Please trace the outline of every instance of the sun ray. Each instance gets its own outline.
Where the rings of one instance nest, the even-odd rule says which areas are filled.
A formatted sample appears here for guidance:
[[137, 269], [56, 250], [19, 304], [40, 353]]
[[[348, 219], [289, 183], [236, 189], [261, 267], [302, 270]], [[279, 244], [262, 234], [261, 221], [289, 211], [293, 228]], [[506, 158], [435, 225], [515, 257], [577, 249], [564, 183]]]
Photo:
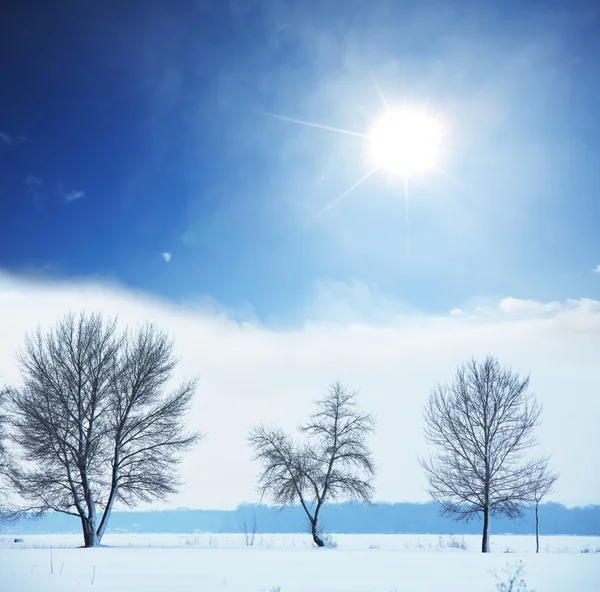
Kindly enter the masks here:
[[357, 188], [371, 176], [378, 171], [378, 167], [374, 167], [356, 182], [333, 200], [318, 213], [314, 217], [313, 221], [315, 221], [324, 215], [328, 211], [333, 207], [340, 201]]
[[434, 170], [435, 170], [447, 179], [454, 183], [457, 187], [464, 189], [468, 188], [467, 187], [463, 182], [456, 178], [451, 175], [441, 167], [439, 166], [434, 166]]
[[444, 171], [436, 161], [438, 155], [446, 152], [441, 149], [441, 141], [445, 131], [443, 123], [429, 113], [429, 109], [413, 107], [401, 101], [400, 105], [390, 106], [375, 78], [371, 75], [372, 82], [384, 107], [383, 114], [366, 134], [264, 111], [254, 110], [255, 114], [299, 125], [367, 140], [370, 148], [371, 169], [353, 184], [332, 200], [303, 226], [304, 231], [378, 171], [385, 171], [403, 179], [403, 188], [405, 235], [405, 258], [410, 257], [410, 220], [409, 177], [423, 173], [428, 169], [437, 170], [456, 184], [460, 183]]
[[375, 78], [371, 73], [371, 78], [376, 90], [383, 105], [388, 112], [390, 109], [389, 104], [385, 98], [385, 97], [379, 85], [375, 79]]
[[410, 231], [409, 216], [409, 207], [408, 184], [408, 177], [404, 175], [404, 203], [405, 225], [405, 256], [408, 260], [409, 254], [410, 241], [409, 236]]
[[367, 134], [352, 131], [312, 122], [297, 119], [277, 114], [260, 111], [256, 111], [257, 114], [281, 120], [305, 126], [324, 130], [365, 139], [368, 138]]

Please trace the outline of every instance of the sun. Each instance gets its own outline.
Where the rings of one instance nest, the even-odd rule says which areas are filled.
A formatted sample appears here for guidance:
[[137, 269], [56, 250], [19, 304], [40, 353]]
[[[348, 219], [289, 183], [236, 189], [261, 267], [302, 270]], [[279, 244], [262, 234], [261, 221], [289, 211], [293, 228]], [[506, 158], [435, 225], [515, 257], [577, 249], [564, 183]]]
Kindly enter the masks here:
[[368, 137], [372, 164], [380, 170], [407, 178], [422, 173], [436, 166], [443, 133], [442, 125], [436, 118], [423, 111], [410, 108], [388, 109], [374, 125]]

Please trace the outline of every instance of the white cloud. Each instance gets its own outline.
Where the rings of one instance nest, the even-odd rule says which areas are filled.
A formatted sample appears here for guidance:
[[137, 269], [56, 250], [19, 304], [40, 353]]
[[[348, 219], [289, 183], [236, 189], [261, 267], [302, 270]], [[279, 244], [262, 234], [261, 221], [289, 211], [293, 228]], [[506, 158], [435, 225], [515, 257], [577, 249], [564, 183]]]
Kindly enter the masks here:
[[310, 314], [314, 320], [341, 323], [349, 323], [367, 319], [370, 323], [386, 322], [405, 312], [401, 303], [383, 295], [363, 282], [357, 280], [347, 283], [331, 280], [318, 282], [315, 299], [309, 303], [309, 307], [304, 314]]
[[25, 179], [25, 184], [27, 187], [29, 191], [34, 191], [43, 184], [43, 180], [35, 176], [30, 173], [29, 172]]
[[75, 201], [85, 196], [84, 192], [80, 190], [72, 190], [65, 195], [65, 200], [70, 202], [71, 201]]
[[463, 314], [463, 312], [461, 309], [455, 308], [450, 311], [450, 315], [453, 316], [459, 316]]
[[[369, 297], [368, 287], [358, 284], [346, 288], [337, 283], [328, 295], [326, 285], [320, 285], [316, 307], [305, 311], [306, 321], [293, 328], [275, 330], [261, 325], [255, 320], [234, 321], [229, 314], [213, 305], [188, 302], [178, 305], [113, 286], [90, 283], [40, 283], [0, 275], [0, 356], [4, 382], [19, 380], [13, 355], [27, 331], [53, 323], [67, 310], [100, 309], [128, 324], [151, 319], [174, 335], [179, 359], [178, 378], [198, 374], [200, 383], [189, 423], [207, 432], [207, 441], [187, 457], [183, 471], [187, 484], [184, 493], [171, 499], [169, 505], [212, 508], [235, 506], [238, 502], [258, 500], [255, 488], [256, 469], [245, 441], [248, 428], [257, 421], [276, 422], [292, 430], [331, 380], [340, 379], [361, 392], [363, 406], [378, 416], [378, 430], [372, 444], [378, 465], [377, 498], [381, 500], [426, 500], [424, 479], [416, 458], [426, 451], [422, 434], [421, 409], [433, 384], [451, 379], [458, 362], [493, 351], [502, 363], [532, 374], [532, 386], [544, 406], [540, 452], [551, 452], [553, 467], [561, 473], [553, 499], [569, 504], [600, 503], [600, 475], [596, 469], [600, 440], [598, 406], [600, 331], [600, 302], [587, 299], [564, 302], [541, 315], [531, 301], [522, 307], [511, 301], [509, 308], [522, 311], [516, 316], [497, 309], [480, 314], [467, 309], [461, 316], [432, 317], [403, 309], [380, 294]], [[370, 309], [385, 306], [386, 316], [373, 318]], [[338, 320], [328, 321], [329, 311], [341, 311]], [[355, 311], [349, 302], [357, 302], [367, 312]]]
[[5, 145], [11, 145], [12, 143], [12, 139], [9, 135], [5, 133], [0, 131], [0, 145], [4, 144]]
[[167, 263], [171, 261], [172, 257], [172, 253], [168, 252], [164, 252], [161, 254], [163, 258]]
[[594, 269], [594, 273], [600, 273], [600, 265], [599, 265]]
[[499, 308], [501, 312], [512, 314], [541, 315], [555, 312], [561, 308], [561, 304], [557, 301], [545, 303], [529, 299], [519, 299], [511, 297], [500, 299]]

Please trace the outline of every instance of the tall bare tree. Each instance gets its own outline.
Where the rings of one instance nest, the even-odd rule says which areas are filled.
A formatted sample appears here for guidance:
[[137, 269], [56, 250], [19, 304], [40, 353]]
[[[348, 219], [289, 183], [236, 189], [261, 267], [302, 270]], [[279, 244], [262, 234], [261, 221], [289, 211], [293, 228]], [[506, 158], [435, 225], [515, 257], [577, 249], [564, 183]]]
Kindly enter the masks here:
[[558, 478], [558, 474], [549, 470], [547, 462], [541, 462], [536, 468], [533, 474], [533, 482], [531, 494], [531, 501], [535, 506], [535, 524], [536, 546], [536, 553], [539, 553], [539, 504], [546, 496], [551, 494], [555, 483]]
[[316, 410], [299, 429], [305, 436], [305, 442], [299, 445], [280, 429], [258, 426], [250, 431], [249, 441], [255, 453], [255, 459], [263, 464], [258, 486], [263, 496], [270, 496], [276, 504], [284, 506], [299, 503], [307, 516], [314, 543], [319, 547], [326, 546], [319, 528], [319, 519], [322, 508], [327, 502], [345, 499], [371, 501], [373, 493], [372, 480], [376, 472], [366, 437], [374, 430], [374, 420], [371, 416], [360, 411], [356, 401], [356, 393], [350, 391], [339, 382], [331, 384], [324, 398], [316, 402]]
[[77, 516], [81, 521], [85, 547], [100, 545], [114, 505], [118, 501], [131, 506], [137, 502], [164, 498], [178, 489], [177, 466], [183, 453], [199, 440], [199, 434], [187, 431], [184, 422], [195, 388], [195, 380], [182, 383], [173, 393], [165, 390], [176, 365], [172, 340], [150, 323], [132, 331], [117, 332], [116, 320], [105, 321], [101, 314], [67, 315], [45, 334], [40, 330], [26, 338], [25, 346], [18, 356], [22, 375], [22, 387], [10, 389], [9, 400], [11, 438], [19, 452], [11, 470], [11, 480], [24, 503], [21, 510], [41, 514], [50, 510]]
[[0, 477], [5, 474], [7, 467], [7, 453], [5, 444], [6, 444], [7, 433], [6, 432], [7, 416], [4, 411], [8, 392], [7, 388], [0, 387]]
[[6, 448], [7, 431], [6, 426], [8, 419], [4, 411], [4, 407], [6, 403], [8, 390], [0, 386], [0, 523], [7, 515], [3, 507], [6, 495], [5, 489], [6, 485], [6, 478], [8, 471], [8, 454]]
[[534, 431], [539, 422], [541, 410], [533, 394], [529, 392], [529, 377], [521, 377], [510, 369], [502, 368], [495, 357], [489, 355], [480, 363], [474, 359], [460, 366], [452, 383], [434, 387], [424, 411], [425, 439], [438, 450], [427, 460], [420, 461], [428, 479], [430, 496], [442, 506], [443, 512], [460, 520], [468, 521], [476, 516], [483, 516], [482, 552], [489, 552], [489, 529], [491, 516], [505, 516], [512, 519], [520, 517], [534, 490], [535, 478], [546, 459], [526, 460], [525, 453], [537, 443]]

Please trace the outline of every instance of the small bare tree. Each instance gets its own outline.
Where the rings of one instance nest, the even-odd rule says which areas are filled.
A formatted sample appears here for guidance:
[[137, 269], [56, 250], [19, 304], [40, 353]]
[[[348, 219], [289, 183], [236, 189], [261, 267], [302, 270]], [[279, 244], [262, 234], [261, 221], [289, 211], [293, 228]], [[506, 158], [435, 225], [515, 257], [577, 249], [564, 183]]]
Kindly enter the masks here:
[[490, 517], [503, 516], [514, 519], [522, 516], [523, 507], [531, 498], [535, 483], [535, 476], [547, 459], [525, 460], [525, 452], [537, 443], [533, 432], [539, 421], [541, 410], [533, 394], [528, 393], [529, 379], [500, 366], [496, 358], [488, 355], [480, 364], [475, 359], [459, 367], [453, 382], [447, 385], [438, 385], [432, 392], [424, 411], [425, 438], [439, 450], [428, 460], [420, 460], [428, 479], [430, 496], [440, 504], [445, 514], [467, 521], [476, 516], [483, 516], [482, 552], [489, 552], [489, 533]]
[[21, 511], [40, 514], [51, 510], [80, 517], [86, 547], [99, 546], [116, 501], [132, 506], [137, 502], [164, 498], [178, 489], [177, 466], [183, 453], [198, 440], [199, 434], [186, 431], [184, 420], [195, 389], [195, 381], [188, 381], [169, 394], [165, 389], [176, 365], [172, 341], [151, 324], [119, 334], [115, 320], [105, 321], [100, 314], [78, 316], [68, 315], [44, 335], [40, 330], [27, 337], [24, 348], [18, 356], [22, 374], [22, 386], [11, 390], [9, 395], [10, 427], [12, 441], [19, 453], [11, 469], [11, 480], [24, 503]]
[[253, 512], [251, 525], [248, 521], [246, 516], [243, 517], [242, 522], [242, 529], [244, 534], [245, 546], [254, 546], [257, 530], [256, 511], [254, 510]]
[[535, 524], [536, 546], [536, 553], [539, 553], [539, 505], [543, 498], [552, 493], [555, 482], [558, 478], [558, 474], [550, 471], [546, 461], [542, 461], [536, 468], [533, 474], [533, 481], [531, 495], [531, 501], [535, 506]]
[[249, 441], [255, 453], [255, 460], [261, 461], [263, 467], [259, 482], [259, 488], [263, 496], [268, 495], [279, 505], [288, 506], [299, 502], [308, 519], [313, 540], [318, 547], [324, 547], [325, 543], [319, 529], [320, 513], [325, 503], [342, 499], [352, 499], [370, 502], [373, 494], [372, 480], [376, 471], [366, 437], [375, 430], [373, 417], [361, 412], [356, 402], [356, 393], [348, 390], [338, 382], [331, 384], [325, 398], [316, 402], [316, 409], [307, 422], [298, 429], [307, 437], [304, 444], [296, 444], [291, 437], [279, 429], [260, 426], [250, 430]]

